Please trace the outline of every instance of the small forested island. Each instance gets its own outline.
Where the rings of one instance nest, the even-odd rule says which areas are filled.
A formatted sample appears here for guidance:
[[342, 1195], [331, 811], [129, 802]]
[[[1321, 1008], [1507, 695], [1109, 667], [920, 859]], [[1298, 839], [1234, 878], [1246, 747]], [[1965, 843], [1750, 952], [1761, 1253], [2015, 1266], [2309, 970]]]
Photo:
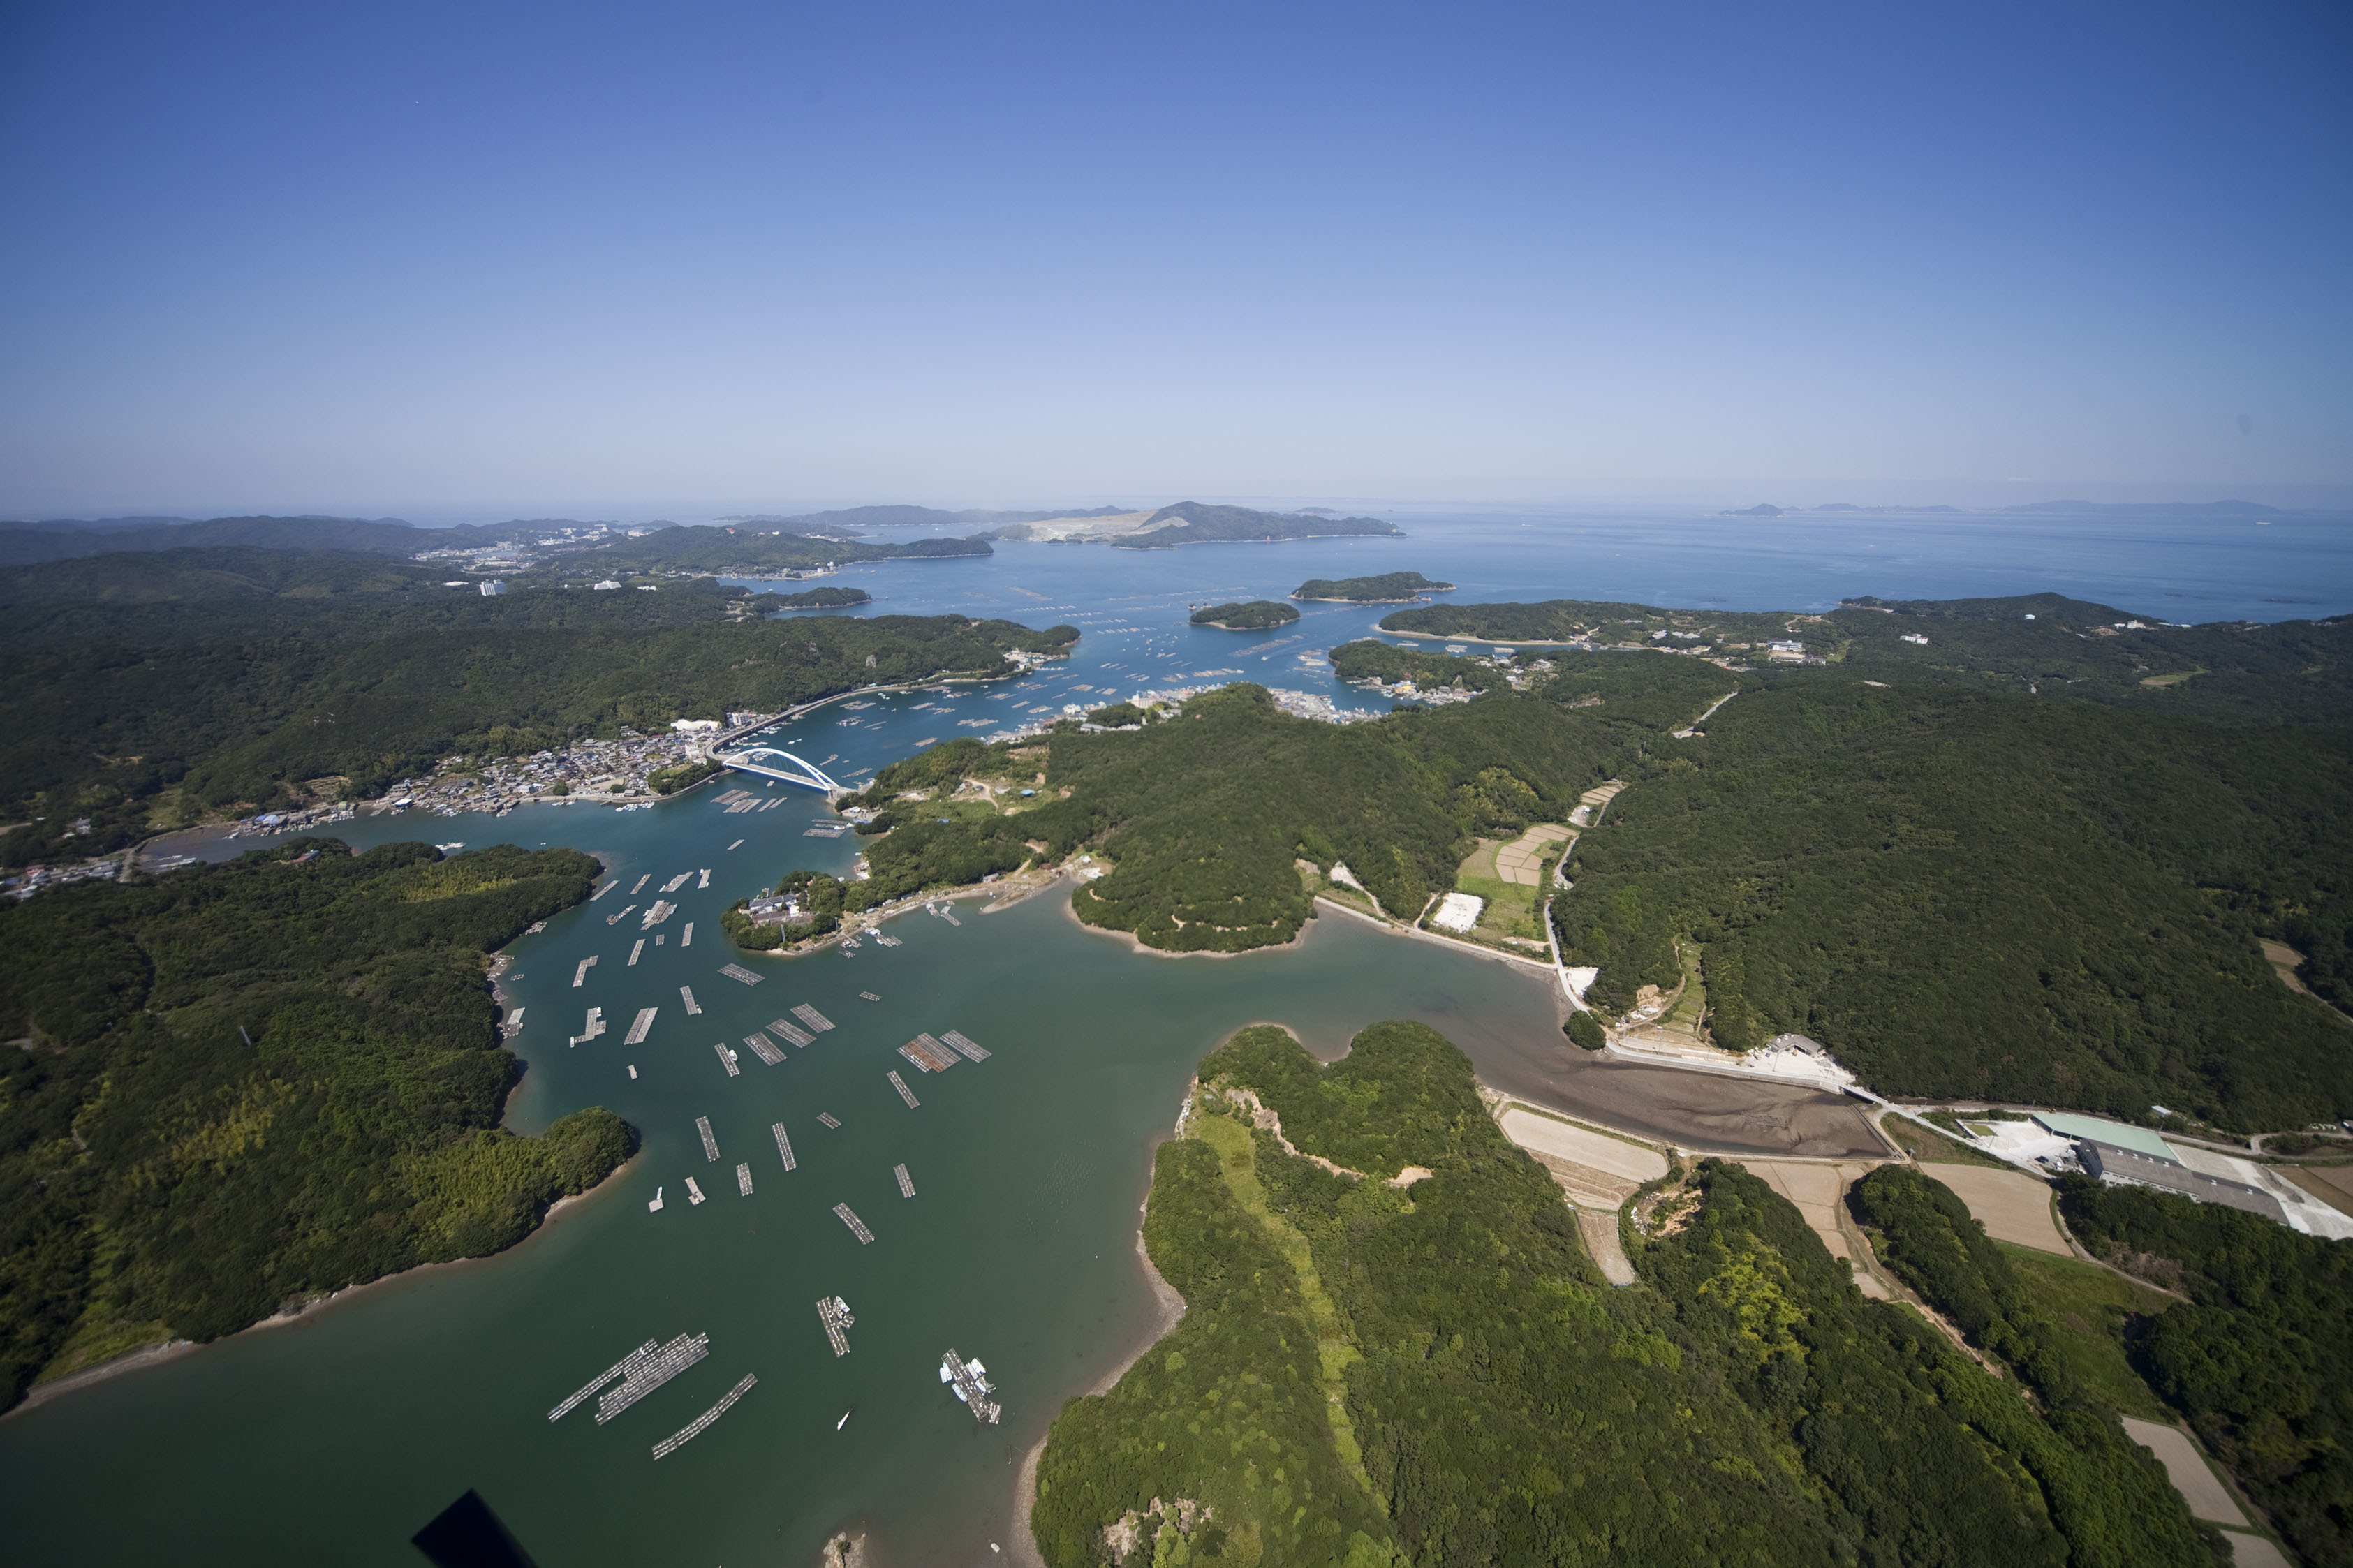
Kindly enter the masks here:
[[1335, 580], [1309, 579], [1293, 591], [1291, 596], [1299, 600], [1354, 603], [1411, 603], [1423, 594], [1453, 591], [1454, 584], [1432, 580], [1417, 572], [1401, 572]]
[[[2218, 1559], [2157, 1461], [2118, 1425], [2116, 1395], [2078, 1373], [2079, 1359], [2138, 1385], [2116, 1344], [2022, 1281], [1947, 1190], [1915, 1169], [1885, 1168], [1864, 1179], [1860, 1202], [1907, 1284], [1964, 1328], [1983, 1366], [1905, 1304], [1865, 1299], [1793, 1205], [1737, 1163], [1678, 1163], [1647, 1205], [1648, 1229], [1610, 1215], [1639, 1279], [1625, 1289], [1606, 1284], [1553, 1177], [1502, 1135], [1460, 1050], [1424, 1025], [1388, 1022], [1362, 1030], [1340, 1061], [1322, 1066], [1280, 1027], [1245, 1028], [1203, 1061], [1177, 1138], [1159, 1147], [1143, 1234], [1155, 1267], [1185, 1300], [1184, 1318], [1105, 1394], [1065, 1405], [1039, 1461], [1032, 1531], [1051, 1568], [1198, 1561], [1372, 1568], [1376, 1565], [1570, 1562], [1690, 1563], [2204, 1563]], [[2251, 1216], [2136, 1190], [2119, 1206], [2238, 1237], [2234, 1220], [2266, 1228], [2262, 1252], [2281, 1271], [2252, 1311], [2217, 1290], [2154, 1320], [2159, 1342], [2193, 1335], [2218, 1348], [2244, 1324], [2288, 1376], [2335, 1379], [2317, 1406], [2253, 1381], [2196, 1393], [2227, 1430], [2278, 1430], [2306, 1471], [2281, 1492], [2304, 1505], [2301, 1537], [2326, 1551], [2344, 1462], [2322, 1445], [2345, 1399], [2344, 1276], [2307, 1249], [2328, 1247]], [[2182, 1253], [2213, 1268], [2227, 1254], [2198, 1235]], [[2106, 1206], [2109, 1194], [2085, 1184], [2068, 1201]]]
[[1275, 601], [1259, 600], [1207, 606], [1195, 610], [1190, 616], [1191, 624], [1238, 631], [1265, 630], [1296, 622], [1302, 617], [1294, 607]]
[[305, 839], [128, 884], [93, 881], [0, 907], [0, 1027], [14, 1044], [0, 1062], [0, 1408], [16, 1403], [37, 1382], [172, 1337], [211, 1341], [314, 1296], [426, 1263], [496, 1252], [530, 1233], [551, 1203], [595, 1185], [630, 1154], [636, 1135], [620, 1118], [595, 1107], [558, 1119], [540, 1136], [518, 1137], [498, 1126], [519, 1064], [500, 1044], [488, 953], [588, 895], [599, 863], [577, 851], [500, 847], [448, 858], [427, 844], [389, 844], [355, 856], [335, 839]]
[[841, 607], [871, 602], [871, 595], [863, 588], [827, 586], [786, 594], [771, 592], [759, 595], [752, 602], [755, 608], [765, 611]]

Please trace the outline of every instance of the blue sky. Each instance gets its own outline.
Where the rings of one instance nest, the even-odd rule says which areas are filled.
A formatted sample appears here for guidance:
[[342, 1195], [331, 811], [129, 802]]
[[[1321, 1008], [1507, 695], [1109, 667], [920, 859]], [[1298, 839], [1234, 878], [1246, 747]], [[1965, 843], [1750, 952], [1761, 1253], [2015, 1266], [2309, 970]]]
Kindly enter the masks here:
[[2352, 26], [2342, 5], [144, 5], [18, 0], [0, 30], [0, 516], [249, 509], [499, 515], [896, 500], [1016, 506], [1169, 496], [1934, 500], [2137, 494], [2353, 495]]

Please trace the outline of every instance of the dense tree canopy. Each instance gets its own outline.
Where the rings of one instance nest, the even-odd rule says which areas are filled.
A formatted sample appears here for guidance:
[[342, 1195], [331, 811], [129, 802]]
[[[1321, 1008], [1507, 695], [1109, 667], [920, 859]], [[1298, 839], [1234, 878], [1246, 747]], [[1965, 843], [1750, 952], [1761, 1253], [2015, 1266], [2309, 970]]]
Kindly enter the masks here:
[[1293, 591], [1293, 596], [1303, 600], [1374, 603], [1409, 601], [1421, 593], [1451, 591], [1455, 585], [1428, 578], [1419, 573], [1408, 571], [1340, 579], [1310, 579]]
[[1274, 601], [1258, 600], [1207, 606], [1195, 610], [1190, 616], [1191, 624], [1219, 626], [1223, 629], [1240, 631], [1264, 630], [1300, 620], [1300, 613], [1293, 606]]
[[[2344, 1020], [2279, 984], [2255, 941], [2299, 922], [2342, 931], [2353, 864], [2353, 731], [2277, 727], [2228, 731], [2076, 702], [1932, 688], [1873, 687], [1851, 679], [1798, 678], [1732, 700], [1579, 840], [1566, 868], [1575, 889], [1553, 903], [1565, 960], [1601, 970], [1589, 999], [1612, 1012], [1630, 1007], [1641, 985], [1676, 986], [1683, 947], [1699, 947], [1713, 1037], [1739, 1049], [1792, 1029], [1821, 1040], [1881, 1091], [2083, 1106], [2136, 1117], [2161, 1102], [2227, 1125], [2280, 1127], [2353, 1113], [2353, 1058]], [[2314, 953], [2314, 987], [2342, 996], [2342, 938]]]
[[497, 1128], [518, 1064], [498, 1043], [485, 952], [587, 895], [597, 862], [571, 850], [496, 847], [446, 859], [428, 845], [388, 845], [360, 855], [319, 838], [134, 884], [83, 883], [0, 909], [0, 1031], [17, 1044], [0, 1059], [0, 1403], [13, 1403], [45, 1367], [69, 1366], [171, 1334], [205, 1340], [248, 1326], [285, 1301], [428, 1262], [496, 1251], [530, 1232], [549, 1203], [602, 1180], [634, 1145], [628, 1125], [600, 1109], [575, 1112], [530, 1139]]
[[2110, 1187], [2076, 1176], [2063, 1183], [2061, 1206], [2071, 1229], [2096, 1252], [2189, 1294], [2190, 1303], [2134, 1323], [2133, 1359], [2160, 1396], [2189, 1420], [2310, 1563], [2333, 1568], [2353, 1562], [2353, 1247], [2299, 1234], [2256, 1215], [2135, 1186]]
[[[1904, 1308], [1863, 1300], [1791, 1205], [1738, 1167], [1711, 1163], [1698, 1173], [1699, 1210], [1676, 1234], [1636, 1246], [1644, 1284], [1616, 1290], [1601, 1282], [1554, 1182], [1489, 1120], [1461, 1053], [1419, 1025], [1381, 1024], [1361, 1033], [1342, 1062], [1322, 1068], [1280, 1029], [1249, 1029], [1207, 1058], [1188, 1134], [1160, 1151], [1145, 1235], [1155, 1265], [1187, 1300], [1187, 1317], [1103, 1397], [1072, 1401], [1056, 1422], [1041, 1468], [1034, 1532], [1055, 1568], [1113, 1561], [1457, 1565], [1558, 1563], [2105, 1564], [2211, 1563], [2183, 1508], [2145, 1454], [2081, 1451], [2063, 1415], [2047, 1418]], [[1244, 1089], [1280, 1118], [1282, 1139], [1354, 1174], [1285, 1153], [1273, 1131], [1253, 1128], [1226, 1091]], [[1408, 1163], [1433, 1173], [1401, 1190], [1381, 1178]], [[1182, 1500], [1213, 1510], [1189, 1523], [1168, 1506]]]

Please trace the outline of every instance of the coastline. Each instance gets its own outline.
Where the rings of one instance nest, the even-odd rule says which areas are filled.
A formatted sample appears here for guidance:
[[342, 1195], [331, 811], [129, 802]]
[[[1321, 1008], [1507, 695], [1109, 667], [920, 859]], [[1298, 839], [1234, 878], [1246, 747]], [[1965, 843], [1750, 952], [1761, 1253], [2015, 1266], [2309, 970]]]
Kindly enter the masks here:
[[5, 1422], [71, 1392], [173, 1360], [195, 1351], [302, 1321], [316, 1312], [389, 1283], [428, 1272], [486, 1263], [512, 1255], [551, 1228], [560, 1212], [607, 1189], [642, 1158], [642, 1149], [586, 1192], [564, 1196], [552, 1205], [533, 1229], [511, 1247], [482, 1256], [419, 1264], [311, 1299], [297, 1309], [280, 1311], [209, 1342], [178, 1339], [144, 1345], [28, 1390], [21, 1402], [0, 1415]]
[[[948, 674], [918, 681], [850, 689], [797, 705], [744, 731], [728, 732], [729, 739], [788, 723], [823, 708], [863, 695], [908, 693], [962, 684], [986, 684], [993, 681], [1018, 679], [1025, 670], [1004, 675]], [[134, 858], [175, 852], [166, 841], [188, 837], [214, 842], [226, 841], [247, 819], [222, 816], [155, 832], [129, 847]], [[621, 794], [538, 796], [519, 804], [536, 805], [648, 805], [682, 797], [723, 776], [727, 770], [723, 763], [722, 771], [669, 794]], [[430, 808], [401, 808], [397, 813], [386, 805], [387, 795], [351, 803], [354, 818], [408, 814], [412, 810], [421, 816], [440, 815]], [[272, 833], [245, 836], [277, 843], [291, 837], [331, 836], [334, 823], [324, 823]], [[1068, 658], [1067, 648], [1041, 658]]]
[[[1148, 1256], [1139, 1225], [1134, 1239], [1135, 1253], [1156, 1307], [1154, 1324], [1125, 1356], [1077, 1397], [1097, 1397], [1105, 1394], [1180, 1321], [1187, 1307], [1183, 1297], [1161, 1277]], [[1007, 1554], [1018, 1568], [1046, 1568], [1044, 1558], [1036, 1546], [1031, 1530], [1031, 1514], [1036, 1493], [1037, 1474], [1051, 1429], [1029, 1449], [1017, 1471], [1011, 1542], [1007, 1544]]]

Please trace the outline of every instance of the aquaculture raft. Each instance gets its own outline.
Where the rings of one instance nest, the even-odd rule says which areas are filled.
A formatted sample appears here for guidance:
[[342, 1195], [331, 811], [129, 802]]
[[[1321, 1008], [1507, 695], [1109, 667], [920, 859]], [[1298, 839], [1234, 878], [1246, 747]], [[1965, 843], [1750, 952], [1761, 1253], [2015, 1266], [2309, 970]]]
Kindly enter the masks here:
[[893, 1166], [893, 1173], [902, 1196], [910, 1198], [915, 1195], [915, 1190], [905, 1163], [900, 1163]]
[[736, 1053], [723, 1042], [713, 1042], [713, 1048], [730, 1078], [740, 1076], [739, 1059]]
[[833, 1207], [833, 1211], [850, 1230], [861, 1245], [871, 1244], [875, 1237], [846, 1203], [837, 1203]]
[[658, 1007], [649, 1006], [639, 1010], [623, 1042], [625, 1046], [636, 1046], [644, 1043], [659, 1011]]
[[765, 1065], [774, 1066], [781, 1063], [786, 1058], [763, 1033], [755, 1032], [744, 1037], [744, 1042]]
[[718, 973], [729, 978], [747, 985], [756, 985], [762, 983], [764, 977], [737, 964], [732, 963], [720, 968]]
[[649, 1360], [659, 1350], [659, 1342], [649, 1341], [551, 1409], [547, 1417], [552, 1424], [588, 1399], [616, 1379], [627, 1377], [635, 1368]]
[[791, 1023], [779, 1019], [769, 1022], [767, 1028], [797, 1047], [804, 1048], [814, 1043], [814, 1037]]
[[716, 1163], [720, 1157], [718, 1148], [707, 1116], [698, 1116], [695, 1122], [708, 1162]]
[[992, 1054], [956, 1030], [949, 1028], [941, 1037], [945, 1044], [951, 1047], [971, 1061], [977, 1062], [987, 1059]]
[[772, 1130], [784, 1170], [789, 1173], [797, 1168], [797, 1161], [784, 1125], [781, 1121], [772, 1124]]
[[746, 1374], [731, 1391], [707, 1411], [670, 1437], [653, 1446], [652, 1458], [659, 1460], [693, 1438], [712, 1424], [757, 1383], [756, 1374]]
[[899, 1053], [922, 1071], [928, 1072], [942, 1071], [959, 1064], [959, 1057], [927, 1032], [898, 1048]]
[[919, 1107], [920, 1101], [895, 1069], [887, 1074], [889, 1080], [899, 1095], [909, 1108]]
[[751, 1169], [748, 1163], [739, 1163], [736, 1169], [740, 1195], [747, 1197], [753, 1195], [754, 1188]]
[[826, 1332], [837, 1357], [848, 1355], [849, 1348], [845, 1331], [854, 1324], [854, 1319], [843, 1298], [837, 1296], [819, 1299], [816, 1305]]
[[833, 1029], [836, 1026], [810, 1004], [802, 1004], [791, 1009], [793, 1015], [803, 1021], [811, 1031], [820, 1033]]
[[657, 1350], [642, 1351], [624, 1363], [623, 1381], [599, 1398], [596, 1422], [602, 1426], [667, 1382], [708, 1355], [709, 1335], [682, 1335]]
[[689, 986], [682, 985], [679, 988], [685, 1010], [691, 1016], [700, 1016], [702, 1011]]
[[995, 1387], [985, 1377], [985, 1366], [977, 1360], [965, 1362], [952, 1346], [944, 1355], [939, 1373], [941, 1382], [949, 1384], [957, 1398], [966, 1404], [977, 1421], [997, 1426], [1002, 1407], [986, 1397]]

